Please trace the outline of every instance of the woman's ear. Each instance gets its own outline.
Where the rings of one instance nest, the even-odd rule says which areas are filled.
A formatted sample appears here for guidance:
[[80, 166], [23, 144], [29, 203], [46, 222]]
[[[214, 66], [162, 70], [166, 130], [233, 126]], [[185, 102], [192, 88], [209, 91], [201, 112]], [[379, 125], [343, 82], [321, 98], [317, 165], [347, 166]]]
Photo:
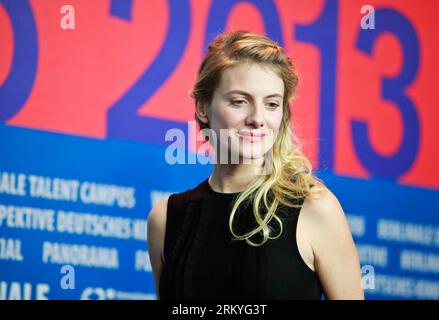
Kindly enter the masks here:
[[210, 123], [207, 115], [206, 104], [201, 102], [197, 102], [196, 105], [196, 114], [200, 121], [206, 124]]

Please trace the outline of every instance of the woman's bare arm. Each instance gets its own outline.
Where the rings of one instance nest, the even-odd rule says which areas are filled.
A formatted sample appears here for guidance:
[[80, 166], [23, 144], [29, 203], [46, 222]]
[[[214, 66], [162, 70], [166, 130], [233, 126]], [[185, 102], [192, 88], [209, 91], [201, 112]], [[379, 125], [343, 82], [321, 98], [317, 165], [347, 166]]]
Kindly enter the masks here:
[[147, 238], [149, 254], [150, 259], [153, 272], [155, 285], [158, 299], [160, 298], [159, 289], [159, 282], [164, 261], [163, 254], [164, 241], [165, 235], [166, 225], [167, 205], [169, 197], [166, 197], [153, 207], [148, 216], [147, 231]]
[[307, 219], [312, 225], [312, 233], [309, 237], [314, 257], [314, 266], [323, 288], [326, 299], [364, 299], [364, 292], [361, 285], [361, 271], [359, 258], [345, 214], [336, 196], [328, 189], [324, 187], [324, 191], [320, 192], [314, 196], [306, 197], [302, 210], [306, 212]]

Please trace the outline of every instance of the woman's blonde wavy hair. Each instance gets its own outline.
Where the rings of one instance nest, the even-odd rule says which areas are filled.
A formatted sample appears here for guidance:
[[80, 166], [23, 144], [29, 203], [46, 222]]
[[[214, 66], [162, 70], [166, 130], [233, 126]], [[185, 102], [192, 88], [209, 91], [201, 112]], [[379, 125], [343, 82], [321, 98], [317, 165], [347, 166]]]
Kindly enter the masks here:
[[[265, 243], [269, 239], [276, 239], [281, 235], [283, 228], [282, 220], [276, 215], [277, 209], [280, 204], [289, 207], [302, 207], [293, 200], [304, 198], [321, 190], [324, 186], [323, 182], [313, 175], [311, 164], [293, 140], [297, 141], [292, 132], [290, 124], [291, 114], [289, 103], [294, 98], [298, 82], [298, 77], [295, 69], [290, 59], [285, 53], [283, 48], [275, 42], [267, 37], [247, 31], [240, 30], [221, 34], [214, 39], [208, 47], [208, 51], [200, 67], [194, 88], [190, 91], [190, 96], [195, 99], [195, 104], [199, 103], [209, 106], [211, 102], [214, 91], [220, 83], [222, 72], [226, 69], [242, 63], [255, 63], [268, 66], [277, 73], [284, 83], [283, 116], [278, 135], [269, 153], [271, 157], [271, 167], [268, 174], [256, 176], [244, 191], [240, 192], [233, 204], [229, 219], [229, 228], [235, 240], [244, 240], [250, 245], [259, 246]], [[257, 226], [249, 231], [239, 234], [235, 231], [234, 224], [235, 216], [241, 204], [247, 204], [252, 203], [253, 214]], [[201, 129], [209, 128], [208, 124], [201, 121], [195, 112], [195, 118]], [[270, 222], [274, 219], [279, 225], [279, 232], [273, 236], [274, 230]], [[254, 241], [256, 237], [261, 241]]]

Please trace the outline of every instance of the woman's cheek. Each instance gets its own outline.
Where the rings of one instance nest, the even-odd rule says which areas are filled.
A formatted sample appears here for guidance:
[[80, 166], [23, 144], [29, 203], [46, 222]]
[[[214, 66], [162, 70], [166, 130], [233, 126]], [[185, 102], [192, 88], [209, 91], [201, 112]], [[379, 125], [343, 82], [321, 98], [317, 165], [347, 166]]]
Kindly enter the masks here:
[[241, 117], [239, 113], [237, 112], [225, 112], [222, 116], [222, 122], [225, 128], [239, 128], [240, 126], [241, 121]]
[[277, 133], [280, 129], [282, 121], [282, 118], [277, 118], [279, 119], [275, 119], [270, 127]]

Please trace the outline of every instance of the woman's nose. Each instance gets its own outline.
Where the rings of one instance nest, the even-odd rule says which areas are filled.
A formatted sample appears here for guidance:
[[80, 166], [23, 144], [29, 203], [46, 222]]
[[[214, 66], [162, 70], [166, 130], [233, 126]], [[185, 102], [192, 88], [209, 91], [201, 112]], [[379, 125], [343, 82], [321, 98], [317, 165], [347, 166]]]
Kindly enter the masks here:
[[252, 106], [250, 113], [247, 118], [247, 124], [250, 125], [254, 126], [256, 128], [263, 127], [265, 122], [263, 114], [263, 112], [260, 106]]

